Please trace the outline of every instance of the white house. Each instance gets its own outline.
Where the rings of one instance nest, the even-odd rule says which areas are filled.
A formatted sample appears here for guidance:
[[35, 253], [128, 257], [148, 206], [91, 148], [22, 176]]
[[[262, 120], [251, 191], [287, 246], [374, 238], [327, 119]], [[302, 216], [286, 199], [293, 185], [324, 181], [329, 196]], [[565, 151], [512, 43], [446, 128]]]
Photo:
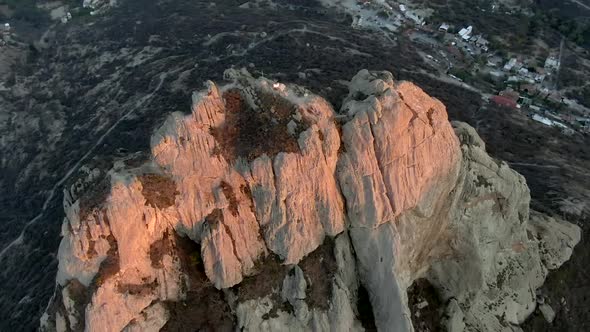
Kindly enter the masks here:
[[468, 28], [462, 28], [458, 33], [461, 38], [466, 41], [470, 39], [473, 31], [473, 27], [471, 26], [466, 27]]
[[439, 28], [439, 31], [446, 32], [447, 32], [450, 26], [448, 25], [450, 24], [444, 23], [443, 22]]
[[533, 120], [544, 124], [548, 126], [552, 126], [553, 125], [553, 121], [545, 117], [541, 116], [537, 114], [534, 114], [532, 118]]
[[517, 62], [517, 60], [516, 58], [512, 58], [504, 65], [503, 69], [506, 71], [511, 71], [513, 69]]
[[545, 69], [550, 70], [556, 70], [558, 69], [560, 64], [558, 59], [554, 58], [556, 57], [549, 56], [546, 60], [544, 65]]
[[518, 71], [518, 74], [523, 76], [527, 76], [527, 75], [529, 72], [527, 68], [522, 67], [522, 69], [521, 67]]

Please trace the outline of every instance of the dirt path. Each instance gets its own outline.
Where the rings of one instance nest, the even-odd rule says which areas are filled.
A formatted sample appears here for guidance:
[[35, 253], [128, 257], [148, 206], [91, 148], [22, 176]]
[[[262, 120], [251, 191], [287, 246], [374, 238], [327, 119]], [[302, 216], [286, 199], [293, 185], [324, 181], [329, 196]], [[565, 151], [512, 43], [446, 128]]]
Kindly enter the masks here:
[[580, 6], [588, 10], [590, 10], [590, 6], [585, 4], [578, 0], [569, 0], [574, 3], [575, 3]]
[[557, 169], [561, 168], [561, 167], [553, 165], [545, 165], [530, 163], [509, 163], [511, 167], [512, 166], [522, 166], [527, 167], [544, 168], [548, 168]]
[[460, 87], [467, 90], [477, 93], [481, 95], [482, 99], [488, 99], [491, 95], [480, 90], [468, 84], [454, 79], [446, 75], [440, 74], [442, 75], [437, 75], [430, 73], [422, 69], [418, 71], [402, 70], [403, 71], [408, 73], [412, 73], [424, 75], [436, 80], [449, 84]]
[[120, 118], [101, 136], [100, 136], [96, 142], [74, 165], [51, 189], [48, 196], [43, 205], [40, 213], [26, 224], [18, 237], [6, 246], [0, 253], [0, 259], [3, 258], [10, 248], [20, 245], [24, 242], [24, 234], [28, 228], [37, 222], [44, 214], [58, 189], [77, 171], [84, 161], [88, 159], [96, 149], [111, 133], [122, 121], [126, 119], [153, 97], [153, 96], [161, 87], [167, 74], [165, 73], [159, 76], [160, 81], [154, 90], [149, 94], [140, 99], [133, 108], [126, 113]]

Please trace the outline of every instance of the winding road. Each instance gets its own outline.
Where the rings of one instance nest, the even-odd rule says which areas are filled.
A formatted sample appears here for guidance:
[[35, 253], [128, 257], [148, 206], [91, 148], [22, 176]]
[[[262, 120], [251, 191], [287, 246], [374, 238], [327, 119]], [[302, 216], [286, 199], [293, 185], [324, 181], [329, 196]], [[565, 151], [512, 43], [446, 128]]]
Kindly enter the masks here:
[[79, 169], [83, 162], [87, 160], [94, 152], [119, 124], [126, 119], [147, 102], [159, 91], [167, 75], [165, 72], [159, 76], [159, 82], [155, 89], [152, 92], [138, 100], [135, 106], [115, 122], [104, 134], [100, 136], [96, 142], [74, 165], [51, 189], [48, 197], [45, 201], [39, 214], [27, 223], [17, 238], [7, 245], [0, 253], [0, 259], [2, 259], [9, 249], [15, 246], [21, 245], [24, 241], [24, 235], [27, 229], [41, 218], [44, 214], [58, 189]]
[[569, 0], [572, 2], [588, 10], [590, 10], [590, 5], [587, 5], [578, 0]]

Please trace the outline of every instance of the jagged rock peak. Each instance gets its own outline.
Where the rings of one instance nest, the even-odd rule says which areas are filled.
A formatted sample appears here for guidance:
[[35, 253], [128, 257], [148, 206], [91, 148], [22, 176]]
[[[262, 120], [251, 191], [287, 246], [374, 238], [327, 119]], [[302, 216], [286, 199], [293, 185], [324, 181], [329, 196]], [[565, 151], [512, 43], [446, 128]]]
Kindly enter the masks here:
[[151, 156], [118, 161], [105, 177], [96, 169], [64, 194], [65, 217], [62, 229], [56, 292], [40, 324], [44, 330], [147, 331], [209, 328], [255, 330], [361, 330], [375, 326], [382, 331], [411, 331], [412, 323], [406, 291], [415, 279], [427, 278], [447, 304], [449, 330], [495, 330], [498, 326], [521, 323], [534, 307], [534, 290], [541, 285], [548, 270], [557, 267], [567, 260], [580, 236], [578, 227], [535, 214], [529, 223], [529, 192], [523, 177], [487, 155], [483, 141], [467, 124], [450, 125], [444, 105], [410, 82], [396, 82], [391, 73], [362, 70], [352, 80], [341, 110], [337, 114], [326, 100], [301, 87], [252, 76], [244, 70], [227, 70], [224, 75], [230, 83], [221, 86], [207, 81], [205, 90], [194, 93], [191, 114], [172, 113], [151, 137]]

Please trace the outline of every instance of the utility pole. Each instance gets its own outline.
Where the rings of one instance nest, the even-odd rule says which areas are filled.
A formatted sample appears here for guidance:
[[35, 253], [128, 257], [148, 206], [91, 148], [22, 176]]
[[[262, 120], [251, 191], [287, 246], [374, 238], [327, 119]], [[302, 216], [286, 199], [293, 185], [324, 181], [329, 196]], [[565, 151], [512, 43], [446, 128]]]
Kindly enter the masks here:
[[558, 89], [559, 81], [559, 76], [562, 63], [563, 50], [565, 42], [565, 36], [562, 35], [562, 37], [560, 45], [560, 49], [558, 59], [558, 65], [554, 81], [554, 90], [556, 90]]

